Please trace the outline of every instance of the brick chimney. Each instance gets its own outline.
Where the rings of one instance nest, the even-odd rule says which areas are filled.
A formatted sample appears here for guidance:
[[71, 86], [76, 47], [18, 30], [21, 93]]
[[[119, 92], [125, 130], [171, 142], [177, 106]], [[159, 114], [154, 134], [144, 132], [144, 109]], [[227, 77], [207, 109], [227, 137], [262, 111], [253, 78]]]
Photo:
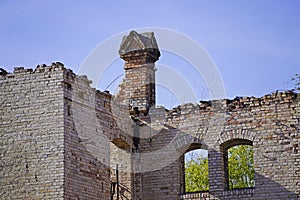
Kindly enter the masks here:
[[121, 102], [123, 104], [128, 105], [131, 112], [136, 114], [136, 112], [147, 114], [151, 106], [155, 105], [155, 62], [159, 59], [160, 53], [155, 37], [153, 32], [138, 33], [132, 30], [128, 36], [124, 36], [121, 44], [119, 52], [120, 56], [125, 62], [124, 71], [125, 69], [125, 77], [120, 87], [120, 91], [117, 97]]

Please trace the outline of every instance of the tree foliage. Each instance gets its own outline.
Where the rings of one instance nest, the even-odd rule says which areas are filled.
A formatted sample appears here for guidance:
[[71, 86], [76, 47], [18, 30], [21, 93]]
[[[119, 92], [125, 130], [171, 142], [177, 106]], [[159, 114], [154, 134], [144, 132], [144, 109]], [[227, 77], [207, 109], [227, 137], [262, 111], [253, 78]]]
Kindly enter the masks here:
[[203, 158], [200, 156], [195, 157], [197, 158], [192, 158], [192, 159], [185, 163], [185, 191], [188, 192], [204, 191], [209, 189], [208, 178], [208, 160], [207, 158]]
[[254, 187], [254, 168], [253, 147], [249, 145], [240, 145], [230, 148], [228, 151], [228, 175], [229, 189], [241, 188]]
[[[253, 147], [249, 145], [239, 145], [228, 149], [228, 177], [229, 189], [241, 188], [254, 187], [254, 168]], [[190, 160], [185, 161], [185, 192], [191, 192], [204, 191], [209, 190], [208, 175], [208, 159], [200, 155], [193, 155]]]

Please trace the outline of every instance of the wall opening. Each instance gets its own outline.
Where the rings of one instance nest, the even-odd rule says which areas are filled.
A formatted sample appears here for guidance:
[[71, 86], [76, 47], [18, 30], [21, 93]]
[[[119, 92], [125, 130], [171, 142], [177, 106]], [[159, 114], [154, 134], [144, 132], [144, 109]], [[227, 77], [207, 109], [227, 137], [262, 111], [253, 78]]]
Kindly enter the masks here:
[[132, 166], [130, 161], [131, 159], [131, 145], [127, 143], [127, 142], [120, 138], [114, 138], [110, 143], [110, 178], [111, 184], [110, 193], [111, 199], [132, 199], [132, 193], [131, 189], [132, 185], [132, 177], [131, 170], [130, 172]]
[[245, 140], [238, 140], [240, 141], [235, 141], [230, 144], [225, 148], [224, 157], [225, 178], [226, 182], [226, 188], [230, 190], [235, 189], [239, 189], [252, 188], [255, 186], [254, 167], [254, 153], [253, 149], [252, 142]]
[[184, 193], [204, 192], [209, 190], [209, 186], [208, 177], [209, 179], [208, 170], [208, 151], [204, 149], [198, 148], [199, 149], [194, 149], [189, 151], [184, 154]]

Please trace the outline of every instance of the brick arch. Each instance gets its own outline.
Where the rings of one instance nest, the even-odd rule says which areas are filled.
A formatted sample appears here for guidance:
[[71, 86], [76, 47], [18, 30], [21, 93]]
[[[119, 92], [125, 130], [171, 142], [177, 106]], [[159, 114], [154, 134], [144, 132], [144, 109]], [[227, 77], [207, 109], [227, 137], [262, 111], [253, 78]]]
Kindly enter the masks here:
[[224, 188], [229, 191], [229, 175], [228, 154], [228, 150], [232, 147], [240, 145], [248, 145], [253, 146], [253, 143], [255, 139], [256, 133], [257, 132], [252, 129], [246, 129], [240, 128], [242, 129], [236, 129], [228, 130], [224, 131], [219, 135], [218, 144], [220, 148], [220, 152], [221, 158], [223, 163], [222, 168], [224, 175]]
[[[204, 193], [208, 193], [208, 191], [200, 191], [190, 192], [190, 193], [186, 191], [185, 168], [185, 155], [191, 152], [192, 151], [201, 149], [205, 150], [209, 153], [209, 148], [207, 144], [205, 143], [204, 139], [207, 132], [207, 129], [198, 129], [198, 130], [195, 134], [191, 134], [183, 133], [185, 134], [178, 137], [173, 141], [175, 145], [177, 152], [181, 154], [180, 158], [179, 159], [181, 164], [179, 173], [181, 178], [180, 179], [180, 195], [182, 196], [191, 197], [195, 197], [195, 200], [198, 196], [197, 195]], [[207, 178], [209, 178], [209, 175], [207, 175]]]
[[129, 149], [132, 145], [132, 137], [124, 133], [119, 129], [114, 129], [113, 133], [110, 134], [110, 141], [118, 147], [122, 149]]
[[[241, 128], [239, 129], [234, 129], [226, 130], [220, 133], [217, 143], [219, 145], [225, 145], [229, 143], [233, 143], [230, 141], [236, 141], [236, 143], [243, 143], [247, 144], [247, 141], [249, 141], [249, 144], [254, 142], [256, 135], [256, 131], [255, 131], [252, 129], [245, 129]], [[231, 146], [233, 145], [235, 144], [231, 144]]]
[[194, 134], [188, 134], [186, 133], [182, 134], [178, 134], [174, 140], [172, 141], [173, 145], [178, 152], [183, 152], [195, 149], [203, 148], [204, 149], [208, 149], [208, 147], [204, 140], [204, 135], [206, 134], [207, 130], [201, 130]]

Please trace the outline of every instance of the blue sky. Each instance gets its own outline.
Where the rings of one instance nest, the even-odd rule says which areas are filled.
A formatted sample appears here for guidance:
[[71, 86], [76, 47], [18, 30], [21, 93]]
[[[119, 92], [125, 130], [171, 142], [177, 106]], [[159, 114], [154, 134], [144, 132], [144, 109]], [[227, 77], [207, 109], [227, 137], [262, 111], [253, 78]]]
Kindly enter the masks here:
[[[300, 73], [300, 1], [294, 0], [288, 0], [224, 1], [132, 1], [106, 1], [52, 0], [0, 0], [0, 66], [11, 72], [13, 67], [20, 66], [27, 68], [35, 68], [36, 64], [44, 63], [49, 64], [55, 61], [61, 61], [76, 73], [85, 59], [96, 46], [110, 37], [121, 32], [144, 27], [157, 27], [175, 30], [189, 36], [202, 46], [208, 53], [217, 66], [224, 83], [227, 98], [232, 98], [236, 96], [260, 96], [278, 90], [290, 89], [294, 85], [285, 83], [296, 73]], [[172, 61], [172, 56], [163, 53], [158, 63], [177, 68], [184, 67], [184, 63]], [[123, 63], [119, 59], [111, 70], [111, 80], [121, 72]], [[102, 90], [110, 81], [97, 87]], [[169, 106], [173, 106], [173, 102], [168, 102]]]

